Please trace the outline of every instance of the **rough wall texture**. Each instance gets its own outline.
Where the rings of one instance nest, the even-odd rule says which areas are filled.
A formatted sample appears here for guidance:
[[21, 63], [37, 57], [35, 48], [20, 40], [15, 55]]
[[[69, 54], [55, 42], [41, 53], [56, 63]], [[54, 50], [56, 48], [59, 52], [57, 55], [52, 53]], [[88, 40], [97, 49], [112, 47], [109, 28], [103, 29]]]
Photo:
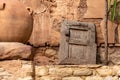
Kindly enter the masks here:
[[[34, 52], [35, 56], [34, 59], [36, 64], [35, 69], [35, 73], [34, 71], [32, 62], [30, 61], [13, 60], [5, 61], [0, 61], [0, 80], [34, 80], [34, 73], [37, 74], [35, 75], [36, 79], [37, 80], [119, 80], [120, 72], [120, 56], [119, 54], [120, 50], [119, 45], [114, 44], [115, 47], [109, 47], [109, 61], [111, 65], [116, 64], [118, 65], [111, 66], [93, 65], [81, 65], [83, 66], [77, 65], [50, 65], [50, 64], [57, 64], [58, 56], [58, 47], [47, 47], [50, 46], [58, 46], [59, 42], [61, 21], [65, 19], [70, 20], [77, 20], [81, 21], [92, 22], [96, 24], [97, 42], [99, 47], [102, 42], [103, 44], [104, 42], [104, 37], [101, 25], [100, 24], [104, 15], [104, 0], [96, 1], [98, 0], [19, 0], [21, 1], [28, 7], [29, 7], [33, 10], [34, 26], [33, 32], [29, 42], [34, 46], [39, 48], [35, 48]], [[98, 56], [100, 56], [100, 61], [104, 60], [104, 46], [99, 48], [99, 52]], [[114, 30], [116, 29], [109, 29], [113, 31], [109, 31], [113, 36], [111, 40], [115, 43], [115, 39], [114, 41], [115, 35]], [[19, 57], [23, 57], [24, 51], [23, 52], [21, 56], [18, 51], [17, 55]], [[30, 54], [31, 56], [31, 51], [30, 51], [28, 56], [26, 57], [27, 59]], [[10, 57], [13, 56], [13, 54], [10, 54]], [[45, 47], [38, 47], [40, 46], [47, 46]], [[39, 66], [41, 65], [45, 65], [47, 66]], [[5, 48], [8, 50], [9, 47]], [[49, 64], [48, 66], [45, 64]], [[119, 32], [119, 27], [118, 30]]]
[[[76, 20], [81, 21], [92, 22], [96, 24], [97, 42], [97, 43], [99, 47], [101, 43], [104, 43], [104, 30], [100, 24], [101, 23], [103, 22], [105, 11], [105, 2], [104, 0], [100, 0], [99, 2], [95, 0], [61, 0], [30, 0], [32, 1], [26, 0], [19, 0], [21, 1], [28, 7], [30, 7], [33, 11], [34, 24], [33, 27], [34, 27], [32, 35], [29, 41], [30, 43], [31, 44], [36, 47], [49, 45], [52, 46], [57, 46], [59, 45], [60, 35], [60, 31], [61, 21], [64, 20]], [[118, 39], [119, 37], [119, 33], [117, 34], [110, 30], [108, 34], [108, 35], [111, 34], [113, 35], [112, 40], [113, 41], [109, 43], [115, 43], [115, 34], [118, 35]], [[117, 29], [116, 27], [114, 30], [115, 32]], [[118, 32], [119, 32], [119, 26], [118, 28]], [[110, 40], [110, 38], [108, 39]], [[111, 25], [110, 26], [111, 28]]]
[[[66, 19], [69, 20], [75, 20], [88, 22], [92, 22], [96, 24], [96, 37], [98, 46], [101, 46], [101, 43], [104, 43], [104, 34], [103, 21], [105, 10], [105, 5], [104, 0], [97, 1], [95, 0], [60, 0], [19, 0], [21, 1], [28, 7], [30, 7], [33, 11], [34, 24], [33, 27], [34, 27], [32, 35], [29, 41], [30, 43], [31, 44], [36, 47], [45, 46], [57, 46], [59, 45], [60, 35], [60, 31], [61, 21]], [[119, 27], [115, 26], [114, 28], [110, 22], [108, 29], [109, 34], [108, 32], [109, 40], [107, 41], [111, 44], [119, 43], [120, 38], [116, 38], [116, 36], [119, 36]], [[38, 62], [44, 59], [40, 59], [40, 58], [44, 56], [39, 53], [40, 56], [35, 58]], [[46, 61], [47, 62], [42, 61], [44, 64], [48, 63], [47, 61], [49, 61], [48, 56], [47, 59], [45, 55], [44, 54]], [[45, 49], [43, 54], [45, 53], [46, 48], [43, 49]], [[41, 51], [39, 49], [39, 47], [37, 51]], [[99, 54], [103, 54], [101, 53], [99, 52]], [[50, 61], [52, 61], [51, 58]], [[117, 49], [119, 49], [118, 47]], [[102, 57], [101, 55], [100, 57]]]
[[[20, 43], [12, 42], [13, 43], [7, 42], [6, 43], [4, 42], [2, 43], [0, 43], [0, 60], [15, 60], [17, 59], [32, 60], [33, 56], [34, 58], [35, 64], [38, 65], [54, 65], [58, 64], [59, 60], [58, 56], [59, 48], [60, 47], [45, 47], [33, 48], [30, 46]], [[120, 65], [120, 46], [119, 44], [115, 44], [113, 47], [113, 45], [109, 45], [109, 65]], [[105, 54], [104, 45], [101, 45], [101, 47], [98, 47], [97, 59], [97, 63], [101, 64], [105, 59], [104, 55], [105, 57]]]
[[8, 42], [1, 42], [0, 45], [0, 60], [4, 60], [8, 59], [6, 60], [11, 59], [30, 59], [30, 58], [32, 54], [32, 47], [27, 45], [21, 44], [23, 43], [11, 42], [12, 43]]
[[[30, 0], [32, 1], [26, 0], [19, 0], [22, 1], [27, 7], [31, 7], [34, 13], [33, 18], [34, 16], [34, 27], [32, 35], [29, 41], [32, 44], [36, 47], [48, 45], [53, 46], [58, 46], [59, 44], [60, 35], [60, 31], [61, 21], [64, 20], [75, 20], [91, 22], [95, 23], [97, 27], [97, 41], [99, 43], [97, 44], [105, 42], [103, 40], [103, 34], [102, 36], [100, 25], [99, 25], [101, 20], [103, 19], [99, 19], [104, 17], [104, 6], [101, 7], [101, 5], [105, 5], [104, 2], [104, 0], [102, 0], [99, 2], [95, 0], [96, 1], [84, 0]], [[96, 17], [95, 15], [96, 13]], [[96, 5], [98, 6], [95, 6]]]
[[[116, 47], [112, 46], [108, 48], [108, 51], [109, 55], [108, 53], [109, 59], [109, 65], [113, 64], [111, 65], [120, 64], [120, 46], [116, 46], [118, 45], [114, 46]], [[105, 51], [104, 47], [100, 47], [98, 50], [100, 57], [100, 61], [98, 62], [103, 62], [105, 59]]]
[[[101, 1], [101, 4], [98, 3], [96, 1], [76, 0], [30, 0], [32, 1], [26, 0], [21, 0], [27, 7], [31, 7], [34, 13], [33, 18], [34, 16], [34, 27], [32, 35], [29, 41], [32, 44], [37, 47], [40, 46], [50, 45], [53, 46], [58, 46], [60, 37], [60, 33], [59, 33], [62, 19], [63, 20], [74, 20], [85, 21], [94, 22], [97, 26], [98, 40], [102, 40], [101, 31], [98, 25], [96, 24], [100, 24], [100, 20], [102, 19], [97, 19], [103, 17], [104, 6], [100, 7], [102, 5], [104, 5], [104, 0]], [[98, 10], [97, 12], [98, 8], [92, 6], [95, 5], [96, 5], [96, 2], [99, 8], [99, 12]], [[98, 15], [94, 17], [93, 13], [96, 14]], [[95, 19], [91, 19], [92, 18], [97, 18]], [[85, 19], [85, 18], [89, 18], [89, 19]], [[88, 7], [88, 11], [87, 9]], [[90, 17], [87, 17], [88, 16]]]
[[58, 47], [39, 47], [41, 48], [36, 48], [34, 49], [34, 53], [32, 54], [35, 54], [34, 60], [36, 65], [53, 65], [58, 64]]
[[[35, 80], [119, 80], [120, 72], [120, 65], [109, 66], [95, 65], [52, 65], [46, 66], [48, 65], [44, 66], [36, 66], [34, 67], [36, 68], [31, 67], [33, 66], [31, 61], [15, 60], [11, 60], [7, 61], [1, 61], [0, 64], [0, 80], [34, 80], [35, 77]], [[34, 68], [35, 70], [35, 71], [34, 73]], [[35, 76], [32, 75], [36, 74], [35, 75]]]
[[[90, 1], [92, 0], [87, 0], [87, 7], [88, 5], [87, 11], [84, 16], [84, 18], [104, 18], [105, 12], [105, 0], [100, 0], [99, 2], [96, 0], [94, 0]], [[102, 5], [102, 6], [101, 7], [101, 5]]]
[[0, 80], [33, 80], [32, 75], [33, 72], [32, 69], [31, 61], [26, 61], [14, 60], [10, 60], [8, 61], [1, 61], [0, 64]]
[[119, 77], [119, 71], [120, 67], [118, 66], [110, 66], [112, 67], [97, 65], [86, 65], [88, 66], [81, 65], [83, 66], [79, 65], [64, 66], [58, 65], [60, 66], [36, 66], [36, 80], [117, 80], [119, 79], [118, 75]]
[[[34, 27], [32, 35], [29, 41], [32, 44], [36, 47], [48, 45], [53, 46], [58, 46], [60, 37], [60, 31], [61, 21], [64, 20], [77, 20], [81, 21], [92, 22], [96, 24], [97, 32], [97, 40], [98, 44], [103, 43], [103, 37], [100, 26], [100, 22], [104, 16], [104, 0], [102, 0], [99, 2], [95, 0], [96, 1], [84, 0], [30, 0], [32, 1], [26, 0], [19, 0], [22, 1], [27, 7], [31, 7], [31, 8], [33, 11], [34, 23], [33, 27]], [[100, 6], [103, 5], [102, 7]], [[95, 6], [96, 5], [98, 6]]]
[[61, 21], [65, 19], [73, 20], [77, 20], [79, 18], [78, 9], [80, 2], [80, 0], [30, 0], [32, 1], [26, 0], [19, 0], [22, 1], [27, 7], [31, 7], [32, 10], [33, 8], [34, 26], [34, 27], [32, 35], [30, 41], [30, 43], [37, 47], [40, 46], [50, 45], [51, 46], [58, 46], [59, 42], [60, 35], [59, 32]]

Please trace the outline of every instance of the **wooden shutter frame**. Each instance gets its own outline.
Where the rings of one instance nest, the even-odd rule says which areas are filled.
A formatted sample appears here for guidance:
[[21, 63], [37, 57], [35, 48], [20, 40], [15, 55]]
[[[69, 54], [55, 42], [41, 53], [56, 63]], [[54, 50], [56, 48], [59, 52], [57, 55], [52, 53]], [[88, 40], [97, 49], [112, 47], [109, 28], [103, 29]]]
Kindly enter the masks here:
[[[71, 62], [72, 59], [69, 58], [69, 54], [70, 56], [69, 51], [69, 44], [72, 44], [68, 41], [70, 41], [70, 29], [74, 28], [75, 29], [88, 30], [88, 31], [91, 36], [90, 37], [89, 35], [90, 39], [88, 43], [83, 43], [83, 45], [86, 44], [89, 46], [90, 46], [89, 52], [91, 52], [90, 49], [91, 51], [93, 47], [94, 49], [93, 48], [94, 51], [92, 52], [96, 52], [96, 46], [95, 41], [96, 43], [95, 38], [95, 32], [96, 28], [95, 30], [95, 24], [86, 22], [82, 22], [72, 21], [66, 21], [66, 20], [62, 22], [61, 33], [60, 47], [59, 50], [59, 64], [71, 64], [72, 60]], [[93, 59], [91, 63], [90, 64], [96, 63], [96, 59]], [[94, 57], [96, 58], [96, 53]], [[67, 43], [64, 42], [65, 40], [66, 42]], [[82, 43], [77, 43], [80, 44]], [[83, 27], [80, 27], [81, 26]]]

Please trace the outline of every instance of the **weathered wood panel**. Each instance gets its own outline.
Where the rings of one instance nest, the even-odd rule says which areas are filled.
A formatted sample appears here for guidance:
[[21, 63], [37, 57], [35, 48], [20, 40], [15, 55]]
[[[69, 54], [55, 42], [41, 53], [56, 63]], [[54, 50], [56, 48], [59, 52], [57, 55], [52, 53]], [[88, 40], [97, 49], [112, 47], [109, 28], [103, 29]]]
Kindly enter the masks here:
[[82, 64], [86, 64], [87, 56], [88, 55], [90, 54], [87, 54], [87, 46], [73, 45], [74, 44], [70, 45], [69, 46], [69, 56], [71, 59], [75, 59], [73, 60], [71, 60], [71, 64], [80, 64], [78, 63]]
[[88, 43], [87, 40], [88, 36], [88, 32], [86, 30], [82, 30], [84, 31], [78, 29], [74, 30], [75, 29], [70, 29], [70, 36], [69, 43], [73, 44], [71, 43], [76, 44], [84, 44], [84, 45]]
[[90, 23], [81, 22], [65, 21], [62, 23], [61, 34], [60, 46], [59, 57], [59, 61], [60, 59], [59, 63], [62, 64], [95, 64], [96, 62], [96, 51], [95, 36], [95, 25]]

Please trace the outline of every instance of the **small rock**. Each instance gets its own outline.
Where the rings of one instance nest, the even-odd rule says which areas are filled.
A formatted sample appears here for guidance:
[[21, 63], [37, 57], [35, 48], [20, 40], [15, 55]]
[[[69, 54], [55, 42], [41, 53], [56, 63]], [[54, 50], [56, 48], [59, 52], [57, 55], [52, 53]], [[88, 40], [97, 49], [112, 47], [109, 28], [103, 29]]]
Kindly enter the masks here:
[[51, 57], [57, 54], [57, 51], [53, 49], [47, 49], [45, 52], [45, 56], [50, 57]]
[[105, 77], [105, 80], [113, 80], [112, 77], [113, 76], [109, 76]]
[[16, 80], [32, 80], [34, 79], [30, 76], [23, 78], [19, 78]]
[[6, 71], [2, 68], [0, 68], [0, 72]]
[[72, 75], [73, 71], [71, 68], [61, 68], [60, 70], [59, 68], [56, 72], [57, 75], [64, 77]]
[[[118, 65], [120, 65], [120, 50], [118, 46], [118, 48], [116, 47], [110, 50], [112, 50], [110, 53], [110, 60], [113, 64]], [[110, 35], [111, 35], [111, 34], [110, 33]]]
[[84, 68], [82, 69], [79, 68], [79, 69], [74, 70], [74, 71], [73, 75], [78, 76], [87, 76], [92, 75], [92, 71], [89, 69]]
[[5, 72], [1, 72], [0, 75], [1, 76], [11, 76], [13, 75], [8, 72], [6, 70]]
[[22, 80], [32, 80], [34, 79], [30, 76], [26, 77]]
[[117, 79], [120, 80], [120, 78]]
[[27, 71], [32, 72], [32, 65], [26, 64], [22, 65], [22, 68], [20, 69]]
[[104, 80], [102, 77], [98, 76], [89, 76], [88, 78], [87, 76], [85, 80]]
[[114, 76], [112, 80], [118, 80], [118, 77], [115, 76], [115, 78]]
[[103, 67], [96, 70], [100, 76], [104, 77], [113, 75], [113, 70], [108, 67], [104, 66]]
[[[54, 64], [54, 60], [51, 59], [45, 56], [36, 56], [34, 59], [35, 63], [38, 65], [49, 65], [53, 62]], [[50, 62], [51, 62], [51, 63], [50, 64]]]
[[25, 69], [31, 69], [32, 68], [31, 65], [27, 64], [22, 65], [22, 68]]
[[40, 80], [61, 80], [61, 77], [55, 76], [44, 76], [39, 79]]
[[116, 65], [112, 67], [112, 69], [114, 73], [114, 75], [117, 75], [118, 76], [120, 68], [120, 67]]
[[44, 76], [39, 79], [40, 80], [54, 80], [49, 76]]
[[27, 71], [26, 76], [33, 76], [33, 72], [28, 72]]
[[1, 60], [0, 65], [4, 70], [13, 74], [14, 73], [21, 69], [22, 65], [21, 60], [5, 60], [7, 61], [2, 61]]
[[45, 52], [46, 48], [44, 47], [39, 47], [41, 48], [34, 49], [35, 55], [36, 56], [44, 56], [45, 54]]
[[61, 80], [84, 80], [79, 77], [66, 77]]
[[31, 61], [30, 61], [25, 60], [21, 62], [23, 65], [31, 65]]
[[116, 77], [108, 76], [104, 78], [106, 79], [104, 80], [118, 80], [118, 77], [114, 76]]
[[50, 68], [49, 69], [49, 74], [51, 75], [55, 75], [58, 69], [61, 69], [57, 67], [52, 67]]
[[101, 67], [103, 65], [98, 64], [100, 65], [95, 65], [97, 64], [93, 65], [87, 65], [88, 68], [93, 68], [93, 69]]
[[37, 71], [36, 74], [38, 76], [44, 76], [48, 75], [49, 71], [49, 69], [47, 67], [43, 66], [41, 67], [39, 67], [35, 70]]
[[73, 71], [71, 68], [53, 68], [49, 69], [49, 74], [52, 75], [57, 75], [63, 77], [69, 76], [72, 75]]
[[29, 59], [31, 55], [31, 51], [32, 47], [21, 43], [15, 42], [1, 42], [0, 45], [0, 60], [9, 59]]
[[120, 70], [117, 71], [117, 76], [120, 76]]

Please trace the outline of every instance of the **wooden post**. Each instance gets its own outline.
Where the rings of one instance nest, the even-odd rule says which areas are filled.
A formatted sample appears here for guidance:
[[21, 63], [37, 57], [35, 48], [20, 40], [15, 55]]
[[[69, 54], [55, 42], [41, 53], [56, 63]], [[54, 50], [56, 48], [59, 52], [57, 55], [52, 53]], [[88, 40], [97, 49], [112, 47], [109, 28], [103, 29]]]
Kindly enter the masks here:
[[105, 36], [105, 58], [106, 60], [104, 62], [105, 65], [107, 65], [109, 60], [108, 59], [108, 0], [105, 0], [105, 12], [106, 10], [105, 16], [105, 20], [104, 18], [105, 22], [105, 26], [104, 24], [105, 30], [104, 34]]

